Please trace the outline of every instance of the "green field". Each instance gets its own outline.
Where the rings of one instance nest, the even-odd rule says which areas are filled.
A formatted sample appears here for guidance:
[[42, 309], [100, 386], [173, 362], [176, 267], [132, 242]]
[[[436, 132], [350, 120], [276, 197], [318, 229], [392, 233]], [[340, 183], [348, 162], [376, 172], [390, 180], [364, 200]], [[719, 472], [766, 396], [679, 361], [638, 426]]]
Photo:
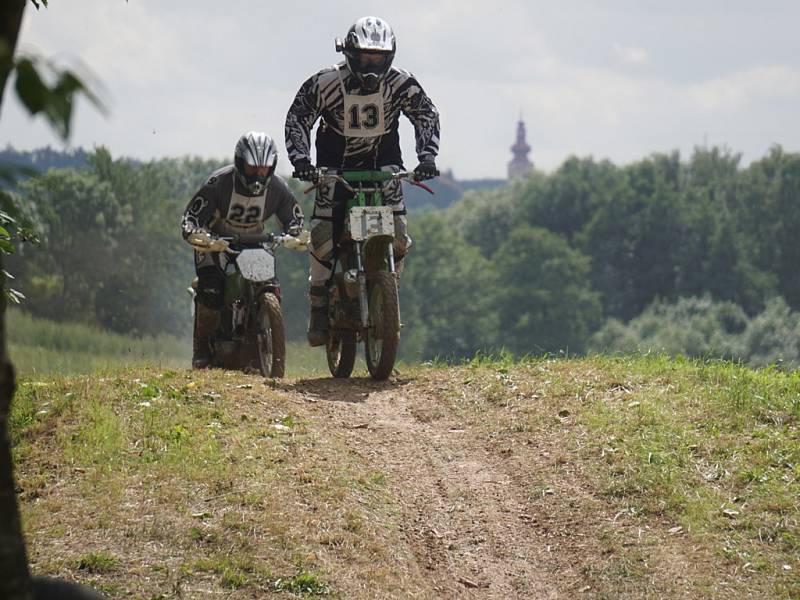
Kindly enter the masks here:
[[[191, 340], [167, 335], [139, 338], [120, 335], [83, 324], [61, 323], [35, 318], [19, 310], [8, 310], [7, 319], [9, 354], [18, 372], [24, 376], [29, 376], [54, 373], [63, 374], [76, 374], [141, 365], [164, 368], [179, 368], [189, 366], [191, 358]], [[312, 349], [302, 342], [290, 342], [287, 346], [287, 375], [300, 376], [327, 373], [324, 351]], [[361, 360], [356, 368], [364, 368]]]

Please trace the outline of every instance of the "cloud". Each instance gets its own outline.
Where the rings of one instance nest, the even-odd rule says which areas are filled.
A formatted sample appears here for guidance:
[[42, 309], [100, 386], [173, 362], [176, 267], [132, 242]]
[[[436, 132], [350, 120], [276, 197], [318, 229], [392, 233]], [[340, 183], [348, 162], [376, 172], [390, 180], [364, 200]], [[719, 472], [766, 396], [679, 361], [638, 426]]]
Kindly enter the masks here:
[[[702, 21], [687, 7], [670, 7], [667, 17], [635, 3], [615, 9], [574, 0], [551, 6], [511, 0], [487, 5], [476, 0], [442, 0], [438, 2], [376, 0], [367, 10], [388, 19], [398, 34], [397, 66], [413, 71], [441, 111], [442, 129], [441, 167], [453, 167], [457, 177], [504, 177], [520, 109], [526, 119], [532, 159], [541, 169], [554, 169], [571, 153], [628, 162], [657, 151], [690, 150], [708, 134], [711, 143], [725, 143], [753, 159], [775, 142], [800, 150], [800, 121], [795, 116], [800, 100], [800, 38], [775, 34], [777, 26], [793, 22], [788, 9], [744, 14], [707, 8]], [[362, 1], [348, 0], [315, 6], [312, 20], [305, 5], [285, 4], [278, 8], [245, 0], [194, 0], [190, 11], [183, 3], [71, 0], [40, 11], [27, 11], [21, 44], [37, 46], [43, 55], [80, 57], [94, 71], [112, 96], [111, 117], [104, 119], [81, 102], [76, 111], [74, 145], [107, 144], [115, 154], [149, 157], [186, 154], [216, 157], [229, 155], [240, 132], [262, 128], [282, 143], [284, 117], [297, 88], [312, 72], [339, 59], [332, 44], [365, 9]], [[45, 125], [32, 125], [8, 93], [0, 126], [0, 139], [25, 149], [54, 142]], [[401, 122], [402, 148], [409, 167], [415, 164], [413, 131], [404, 118]], [[288, 168], [284, 152], [280, 168]]]
[[634, 65], [641, 65], [647, 62], [649, 57], [648, 53], [644, 48], [633, 46], [627, 46], [614, 41], [612, 48], [613, 53], [619, 61], [625, 64]]
[[788, 100], [795, 99], [800, 95], [800, 71], [784, 65], [769, 65], [746, 69], [726, 76], [714, 78], [688, 87], [684, 98], [691, 106], [708, 113], [724, 112], [732, 114], [752, 108], [758, 110], [764, 103], [783, 98]]

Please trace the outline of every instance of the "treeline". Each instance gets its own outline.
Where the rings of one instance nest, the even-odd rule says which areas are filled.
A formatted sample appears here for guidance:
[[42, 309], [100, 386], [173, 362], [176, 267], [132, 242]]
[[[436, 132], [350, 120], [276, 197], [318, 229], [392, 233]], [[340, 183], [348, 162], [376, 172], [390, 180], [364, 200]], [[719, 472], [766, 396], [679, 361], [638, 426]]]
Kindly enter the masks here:
[[118, 332], [139, 335], [165, 333], [179, 334], [187, 332], [188, 294], [179, 292], [192, 280], [193, 266], [188, 248], [178, 234], [179, 216], [191, 194], [220, 162], [195, 159], [167, 159], [143, 164], [123, 159], [114, 160], [107, 150], [101, 148], [86, 157], [90, 168], [52, 168], [20, 182], [12, 194], [17, 196], [16, 204], [39, 238], [39, 243], [23, 243], [7, 262], [7, 268], [15, 278], [13, 286], [27, 296], [21, 307], [33, 315], [56, 320], [87, 323]]
[[[791, 355], [783, 339], [793, 329], [800, 303], [800, 247], [795, 240], [800, 222], [800, 156], [776, 147], [761, 159], [743, 168], [739, 155], [717, 148], [700, 148], [686, 161], [677, 154], [655, 155], [624, 167], [590, 158], [570, 158], [554, 174], [538, 174], [505, 186], [470, 192], [445, 210], [411, 211], [409, 232], [415, 241], [401, 285], [402, 351], [406, 359], [457, 358], [504, 348], [518, 354], [579, 353], [594, 349], [678, 351], [669, 327], [696, 328], [698, 320], [679, 320], [690, 302], [704, 303], [734, 317], [707, 316], [703, 324], [729, 336], [726, 343], [687, 344], [702, 354], [749, 358], [747, 342], [737, 337], [768, 319], [775, 327], [762, 327], [757, 356]], [[101, 148], [85, 156], [89, 168], [55, 168], [20, 183], [14, 193], [42, 240], [39, 245], [25, 244], [9, 265], [17, 288], [27, 296], [23, 309], [39, 317], [82, 322], [136, 335], [160, 333], [187, 334], [190, 330], [188, 284], [193, 276], [192, 252], [179, 236], [179, 217], [189, 197], [221, 161], [170, 158], [146, 163], [114, 158]], [[281, 251], [278, 258], [289, 336], [303, 338], [307, 316], [307, 255]], [[311, 198], [302, 197], [304, 208], [309, 215]]]
[[[468, 355], [478, 350], [504, 347], [521, 354], [565, 351], [576, 354], [588, 350], [590, 337], [610, 318], [626, 324], [654, 303], [673, 304], [687, 298], [703, 296], [738, 307], [746, 318], [756, 317], [774, 298], [783, 298], [790, 314], [800, 308], [800, 244], [796, 243], [800, 222], [800, 156], [775, 147], [766, 156], [743, 169], [739, 155], [719, 148], [698, 148], [686, 162], [676, 153], [655, 155], [624, 167], [590, 158], [570, 158], [552, 175], [539, 174], [497, 190], [467, 195], [445, 212], [417, 215], [411, 228], [417, 243], [407, 282], [405, 314], [415, 319], [410, 337], [419, 356]], [[664, 313], [659, 326], [669, 327], [673, 315]], [[628, 336], [627, 350], [636, 346]]]

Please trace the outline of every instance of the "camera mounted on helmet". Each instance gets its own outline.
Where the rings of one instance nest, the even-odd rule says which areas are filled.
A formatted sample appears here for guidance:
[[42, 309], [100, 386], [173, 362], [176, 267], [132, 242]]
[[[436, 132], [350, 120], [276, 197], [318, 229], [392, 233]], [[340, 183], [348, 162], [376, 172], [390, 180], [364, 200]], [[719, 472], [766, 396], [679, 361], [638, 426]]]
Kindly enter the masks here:
[[237, 179], [248, 195], [257, 196], [263, 193], [270, 179], [274, 173], [277, 162], [277, 146], [270, 136], [262, 132], [252, 131], [241, 136], [236, 145], [234, 160], [234, 168]]
[[344, 40], [336, 38], [336, 50], [344, 54], [348, 68], [359, 81], [362, 91], [369, 93], [375, 92], [391, 67], [396, 49], [396, 41], [393, 31], [387, 22], [377, 17], [361, 17], [349, 30]]

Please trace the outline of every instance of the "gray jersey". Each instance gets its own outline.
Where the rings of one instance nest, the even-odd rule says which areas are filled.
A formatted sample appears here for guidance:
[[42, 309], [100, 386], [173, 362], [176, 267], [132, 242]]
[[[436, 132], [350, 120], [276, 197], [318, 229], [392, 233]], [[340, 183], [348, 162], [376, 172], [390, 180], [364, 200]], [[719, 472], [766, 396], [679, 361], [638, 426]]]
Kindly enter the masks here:
[[222, 236], [227, 236], [243, 233], [261, 233], [264, 229], [264, 222], [273, 214], [283, 231], [287, 231], [291, 226], [303, 226], [303, 213], [294, 196], [282, 178], [276, 175], [271, 177], [263, 193], [258, 196], [248, 196], [242, 193], [235, 184], [235, 174], [233, 165], [229, 165], [214, 172], [188, 203], [183, 215], [182, 224], [182, 232], [184, 239], [193, 231], [200, 229]]

